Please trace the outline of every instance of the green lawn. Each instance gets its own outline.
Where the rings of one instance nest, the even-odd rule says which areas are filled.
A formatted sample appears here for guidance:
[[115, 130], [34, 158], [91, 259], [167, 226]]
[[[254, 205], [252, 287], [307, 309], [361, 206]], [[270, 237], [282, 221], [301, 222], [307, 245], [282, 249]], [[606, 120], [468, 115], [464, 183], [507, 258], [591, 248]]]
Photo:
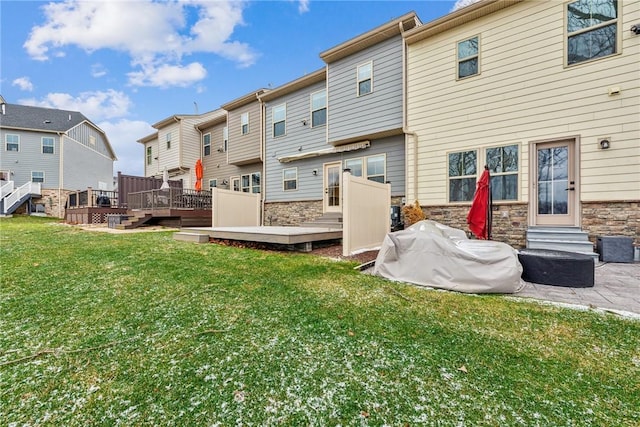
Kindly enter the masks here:
[[306, 254], [271, 252], [174, 241], [171, 232], [116, 234], [89, 232], [41, 218], [14, 217], [0, 220], [0, 425], [39, 425], [72, 426], [101, 425], [315, 425], [474, 425], [497, 426], [509, 425], [640, 426], [640, 322], [601, 313], [578, 311], [490, 296], [473, 296], [417, 288], [358, 273], [354, 263], [334, 261]]

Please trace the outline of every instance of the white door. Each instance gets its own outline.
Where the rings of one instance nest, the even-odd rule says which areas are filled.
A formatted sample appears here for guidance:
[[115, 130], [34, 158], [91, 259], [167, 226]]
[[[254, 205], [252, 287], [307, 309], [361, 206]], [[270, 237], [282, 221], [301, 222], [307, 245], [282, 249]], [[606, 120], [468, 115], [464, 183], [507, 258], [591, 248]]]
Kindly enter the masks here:
[[557, 142], [541, 143], [536, 145], [533, 173], [534, 197], [533, 201], [535, 208], [534, 215], [535, 225], [545, 225], [570, 226], [577, 225], [576, 213], [577, 197], [574, 151], [575, 140], [566, 140]]
[[342, 165], [341, 162], [336, 162], [332, 163], [328, 163], [323, 166], [324, 173], [323, 184], [324, 189], [323, 200], [323, 212], [341, 212], [341, 169]]

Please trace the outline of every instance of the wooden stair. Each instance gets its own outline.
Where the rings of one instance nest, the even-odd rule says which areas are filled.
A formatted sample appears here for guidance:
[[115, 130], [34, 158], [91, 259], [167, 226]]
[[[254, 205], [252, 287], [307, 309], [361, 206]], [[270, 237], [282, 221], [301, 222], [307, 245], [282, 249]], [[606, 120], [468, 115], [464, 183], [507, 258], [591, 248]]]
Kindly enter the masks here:
[[123, 230], [130, 229], [134, 229], [143, 225], [149, 221], [153, 216], [151, 213], [132, 211], [128, 213], [129, 218], [114, 226], [117, 229]]

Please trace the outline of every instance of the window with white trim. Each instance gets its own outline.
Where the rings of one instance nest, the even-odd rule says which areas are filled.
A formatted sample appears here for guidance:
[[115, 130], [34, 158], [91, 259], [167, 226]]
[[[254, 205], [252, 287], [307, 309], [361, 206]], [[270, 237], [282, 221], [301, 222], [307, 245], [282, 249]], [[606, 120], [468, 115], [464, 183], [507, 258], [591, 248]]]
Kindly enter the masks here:
[[226, 152], [228, 148], [228, 128], [226, 125], [223, 129], [223, 152]]
[[42, 145], [42, 153], [45, 154], [54, 154], [54, 146], [55, 148], [54, 142], [54, 138], [50, 137], [42, 137], [41, 143]]
[[571, 65], [617, 53], [618, 33], [619, 2], [615, 0], [577, 0], [567, 4], [566, 14], [567, 24], [567, 65]]
[[43, 171], [32, 171], [31, 174], [31, 182], [38, 183], [44, 183], [45, 177], [45, 175]]
[[374, 181], [382, 183], [386, 183], [386, 158], [385, 154], [381, 154], [377, 155], [374, 155], [362, 158], [354, 158], [345, 160], [344, 165], [345, 169], [350, 169], [350, 173], [354, 176], [362, 177]]
[[490, 186], [493, 201], [510, 200], [518, 200], [518, 194], [519, 155], [518, 150], [518, 145], [510, 145], [506, 146], [486, 148], [486, 165], [488, 166], [490, 174]]
[[367, 94], [372, 93], [372, 62], [368, 62], [357, 67], [357, 92], [358, 96], [362, 96]]
[[241, 187], [241, 192], [254, 193], [260, 193], [261, 188], [260, 177], [260, 172], [256, 172], [249, 174], [245, 174], [240, 177]]
[[290, 191], [297, 190], [298, 176], [298, 171], [296, 166], [292, 168], [288, 168], [283, 170], [283, 191]]
[[212, 134], [208, 133], [204, 135], [203, 136], [203, 152], [204, 156], [210, 156], [211, 154], [211, 135]]
[[327, 113], [327, 107], [326, 103], [327, 99], [326, 94], [326, 90], [322, 90], [311, 94], [311, 127], [326, 125]]
[[6, 151], [14, 151], [18, 152], [20, 147], [20, 139], [19, 135], [11, 134], [6, 134], [5, 137], [5, 147]]
[[272, 108], [273, 138], [285, 135], [286, 131], [286, 104], [280, 104]]
[[231, 189], [234, 191], [241, 191], [240, 184], [240, 177], [236, 177], [231, 177]]
[[457, 202], [472, 201], [475, 191], [477, 176], [477, 150], [471, 150], [469, 151], [448, 153], [448, 176], [449, 202]]
[[153, 158], [152, 151], [152, 147], [150, 146], [149, 145], [146, 149], [146, 157], [147, 165], [151, 165], [152, 163]]
[[217, 179], [209, 179], [209, 188], [216, 188], [217, 186]]
[[249, 113], [247, 112], [241, 114], [241, 135], [245, 135], [249, 133]]
[[168, 133], [166, 135], [166, 146], [167, 150], [171, 148], [171, 135], [172, 134]]
[[479, 74], [479, 35], [457, 43], [457, 78], [461, 79]]

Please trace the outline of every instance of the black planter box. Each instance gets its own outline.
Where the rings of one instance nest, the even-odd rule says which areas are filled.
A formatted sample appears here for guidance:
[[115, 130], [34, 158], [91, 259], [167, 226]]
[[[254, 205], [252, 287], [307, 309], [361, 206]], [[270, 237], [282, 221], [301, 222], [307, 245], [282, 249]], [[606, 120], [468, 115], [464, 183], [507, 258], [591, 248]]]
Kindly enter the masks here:
[[597, 238], [596, 249], [600, 256], [600, 260], [604, 262], [627, 263], [632, 263], [634, 257], [633, 238], [622, 236], [605, 236]]

